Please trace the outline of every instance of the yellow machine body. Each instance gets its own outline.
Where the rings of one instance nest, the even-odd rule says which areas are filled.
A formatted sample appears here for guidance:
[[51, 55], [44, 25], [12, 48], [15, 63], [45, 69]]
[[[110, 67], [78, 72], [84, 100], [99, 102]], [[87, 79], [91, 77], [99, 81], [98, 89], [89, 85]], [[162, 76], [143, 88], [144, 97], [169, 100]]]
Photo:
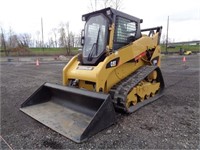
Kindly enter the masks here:
[[45, 83], [26, 100], [21, 106], [20, 110], [48, 127], [78, 143], [85, 141], [90, 137], [113, 124], [117, 121], [115, 111], [122, 111], [127, 113], [131, 113], [159, 98], [164, 88], [164, 83], [160, 68], [161, 59], [160, 55], [161, 51], [159, 44], [162, 27], [158, 27], [140, 30], [140, 25], [142, 20], [111, 8], [105, 8], [105, 9], [83, 15], [82, 19], [86, 21], [85, 28], [81, 37], [81, 41], [83, 48], [82, 52], [71, 59], [63, 69], [63, 85]]
[[[151, 65], [151, 61], [148, 61], [146, 57], [141, 55], [147, 52], [145, 51], [151, 51], [149, 52], [153, 53], [151, 60], [152, 60], [157, 57], [159, 57], [158, 64], [159, 67], [160, 65], [160, 51], [161, 53], [160, 47], [158, 44], [159, 33], [157, 33], [151, 37], [145, 36], [142, 37], [136, 41], [133, 42], [128, 45], [123, 47], [117, 51], [109, 54], [103, 62], [101, 62], [96, 66], [85, 66], [80, 65], [80, 63], [78, 59], [78, 55], [74, 56], [64, 68], [63, 71], [63, 85], [68, 85], [68, 82], [72, 79], [78, 79], [80, 83], [78, 88], [81, 88], [97, 92], [101, 92], [108, 93], [111, 87], [129, 75], [142, 66], [147, 65]], [[110, 68], [106, 68], [106, 65], [116, 59], [119, 59], [119, 62], [112, 67]], [[113, 32], [112, 30], [109, 32]], [[113, 36], [112, 34], [109, 35]]]

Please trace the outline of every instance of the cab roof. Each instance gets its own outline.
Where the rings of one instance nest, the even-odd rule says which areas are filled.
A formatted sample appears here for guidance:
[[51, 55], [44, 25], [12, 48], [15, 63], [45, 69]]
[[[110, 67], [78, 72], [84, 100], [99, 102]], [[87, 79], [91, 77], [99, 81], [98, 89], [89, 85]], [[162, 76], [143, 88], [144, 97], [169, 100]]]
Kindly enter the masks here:
[[104, 9], [103, 9], [89, 13], [82, 15], [82, 20], [86, 20], [87, 21], [89, 17], [93, 16], [93, 15], [102, 13], [103, 14], [106, 16], [110, 16], [112, 19], [114, 14], [114, 16], [119, 16], [124, 18], [140, 23], [144, 22], [143, 21], [143, 20], [138, 18], [125, 13], [115, 9], [109, 7]]

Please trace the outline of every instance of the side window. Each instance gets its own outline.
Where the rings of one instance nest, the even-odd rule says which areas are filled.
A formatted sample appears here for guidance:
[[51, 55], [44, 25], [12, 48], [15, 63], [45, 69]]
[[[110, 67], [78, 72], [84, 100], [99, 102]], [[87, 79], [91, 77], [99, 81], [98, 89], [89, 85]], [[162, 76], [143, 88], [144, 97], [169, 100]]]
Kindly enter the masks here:
[[131, 38], [134, 39], [136, 32], [136, 22], [130, 21], [132, 20], [127, 19], [117, 16], [116, 19], [115, 32], [115, 36], [114, 38], [115, 42], [119, 43], [123, 43], [125, 44], [129, 43], [129, 39]]

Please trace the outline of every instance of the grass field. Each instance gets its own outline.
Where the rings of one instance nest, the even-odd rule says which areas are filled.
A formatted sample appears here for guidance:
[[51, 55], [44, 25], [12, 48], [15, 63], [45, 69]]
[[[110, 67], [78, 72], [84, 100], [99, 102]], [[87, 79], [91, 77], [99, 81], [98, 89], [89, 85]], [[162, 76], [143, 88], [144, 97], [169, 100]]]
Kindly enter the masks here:
[[[173, 48], [169, 48], [171, 47], [167, 48], [168, 53], [169, 52], [171, 52], [178, 53], [180, 50], [181, 47], [184, 51], [192, 51], [194, 53], [200, 52], [200, 45], [178, 45]], [[165, 45], [161, 45], [161, 48], [162, 52], [166, 52], [166, 46]]]
[[[43, 48], [45, 49], [39, 48], [30, 48], [31, 53], [37, 55], [57, 55], [61, 54], [66, 55], [67, 53], [66, 49], [62, 48]], [[78, 48], [71, 48], [71, 54], [77, 53], [78, 52]]]
[[[14, 51], [10, 52], [9, 56], [39, 56], [58, 55], [67, 55], [67, 53], [66, 49], [62, 48], [27, 48], [29, 49]], [[200, 52], [200, 45], [178, 45], [173, 48], [167, 48], [167, 51], [170, 53], [179, 53], [180, 49], [181, 48], [186, 51], [193, 51], [191, 52], [196, 53]], [[78, 48], [71, 48], [71, 55], [77, 54], [78, 52]], [[166, 48], [165, 45], [161, 45], [161, 49], [162, 53], [164, 53], [166, 52]], [[1, 51], [0, 54], [1, 57], [3, 57], [5, 56], [5, 52]]]
[[[41, 56], [56, 55], [67, 55], [67, 53], [66, 49], [62, 48], [27, 48], [29, 49], [24, 49], [16, 51], [15, 49], [15, 51], [11, 51], [9, 55], [12, 56]], [[69, 55], [73, 55], [78, 53], [78, 48], [71, 48], [71, 54]], [[0, 56], [4, 57], [5, 56], [5, 52], [1, 51]]]

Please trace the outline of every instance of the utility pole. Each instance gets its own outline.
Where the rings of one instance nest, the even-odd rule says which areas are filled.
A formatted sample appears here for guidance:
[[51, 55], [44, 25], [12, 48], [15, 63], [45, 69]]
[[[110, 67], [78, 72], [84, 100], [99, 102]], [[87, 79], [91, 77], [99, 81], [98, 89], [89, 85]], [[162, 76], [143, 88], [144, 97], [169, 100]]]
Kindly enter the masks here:
[[43, 29], [43, 18], [41, 18], [41, 26], [42, 38], [42, 49], [44, 53], [44, 42]]
[[168, 35], [169, 23], [169, 17], [168, 15], [167, 24], [167, 28], [166, 41], [166, 54], [168, 54], [168, 49], [167, 51], [168, 43]]

